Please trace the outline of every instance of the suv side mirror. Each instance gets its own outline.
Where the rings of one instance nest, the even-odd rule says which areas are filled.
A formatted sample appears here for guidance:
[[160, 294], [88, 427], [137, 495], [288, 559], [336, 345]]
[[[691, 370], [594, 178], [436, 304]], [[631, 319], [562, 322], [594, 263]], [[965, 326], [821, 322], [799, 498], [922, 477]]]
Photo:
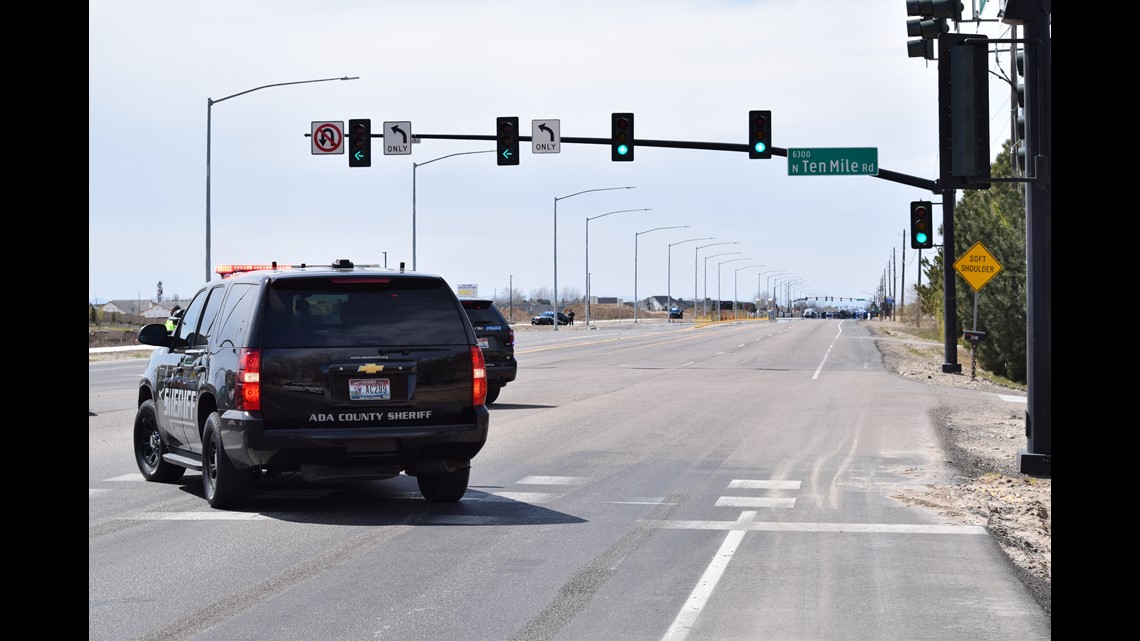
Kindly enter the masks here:
[[138, 342], [145, 345], [162, 346], [169, 346], [170, 342], [170, 335], [164, 324], [157, 323], [148, 324], [140, 328], [138, 335]]

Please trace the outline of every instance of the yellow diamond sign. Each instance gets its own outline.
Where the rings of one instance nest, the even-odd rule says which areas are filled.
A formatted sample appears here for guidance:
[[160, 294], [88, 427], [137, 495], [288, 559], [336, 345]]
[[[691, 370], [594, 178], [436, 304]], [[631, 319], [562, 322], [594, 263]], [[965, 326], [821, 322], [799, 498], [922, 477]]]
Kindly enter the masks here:
[[977, 242], [961, 257], [954, 263], [954, 267], [963, 278], [970, 284], [974, 291], [978, 291], [994, 276], [1002, 270], [1002, 266], [986, 249], [981, 242]]

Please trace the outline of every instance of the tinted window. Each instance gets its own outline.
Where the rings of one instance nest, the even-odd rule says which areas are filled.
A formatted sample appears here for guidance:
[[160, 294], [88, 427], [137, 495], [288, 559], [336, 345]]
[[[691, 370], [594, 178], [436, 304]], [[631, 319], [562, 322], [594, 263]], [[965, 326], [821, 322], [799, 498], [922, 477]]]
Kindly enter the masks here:
[[221, 308], [224, 291], [224, 285], [219, 284], [210, 289], [206, 305], [202, 315], [201, 329], [195, 340], [197, 345], [203, 345], [208, 344], [211, 335], [215, 328], [219, 326], [216, 319], [219, 309]]
[[218, 323], [220, 327], [216, 342], [218, 346], [231, 348], [248, 346], [244, 339], [250, 323], [250, 313], [256, 301], [257, 288], [253, 284], [235, 283], [231, 288], [223, 310], [219, 317]]
[[194, 344], [193, 340], [206, 300], [206, 290], [202, 289], [187, 306], [180, 321], [175, 329], [174, 334], [176, 338], [174, 344], [176, 348]]
[[269, 348], [353, 346], [468, 344], [467, 320], [455, 302], [455, 296], [444, 282], [438, 279], [416, 278], [308, 278], [304, 279], [282, 279], [272, 284], [267, 291], [263, 346]]
[[472, 324], [477, 325], [483, 325], [506, 324], [506, 320], [490, 301], [476, 301], [464, 300], [462, 302], [465, 310]]

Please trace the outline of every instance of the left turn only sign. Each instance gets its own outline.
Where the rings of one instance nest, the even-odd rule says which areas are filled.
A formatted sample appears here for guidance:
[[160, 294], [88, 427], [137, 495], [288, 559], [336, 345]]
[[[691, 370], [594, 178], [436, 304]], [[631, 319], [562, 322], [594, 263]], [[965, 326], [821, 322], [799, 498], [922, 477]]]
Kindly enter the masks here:
[[345, 154], [343, 141], [344, 121], [312, 121], [311, 138], [311, 154], [315, 155], [332, 154]]

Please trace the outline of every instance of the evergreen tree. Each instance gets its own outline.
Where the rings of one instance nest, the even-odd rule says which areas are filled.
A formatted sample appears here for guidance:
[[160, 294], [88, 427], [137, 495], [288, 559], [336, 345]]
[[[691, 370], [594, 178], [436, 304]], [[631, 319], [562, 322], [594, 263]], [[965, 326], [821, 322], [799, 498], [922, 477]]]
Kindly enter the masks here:
[[[1016, 382], [1025, 383], [1027, 375], [1026, 222], [1024, 188], [1021, 183], [996, 182], [987, 190], [967, 190], [954, 208], [954, 256], [961, 257], [979, 241], [1001, 266], [1002, 270], [987, 282], [978, 293], [977, 329], [987, 332], [986, 340], [978, 346], [975, 356], [985, 369]], [[945, 268], [942, 250], [930, 258], [923, 258], [927, 283], [916, 289], [922, 312], [943, 319], [943, 272]], [[974, 291], [967, 282], [956, 275], [955, 331], [960, 342], [963, 329], [974, 328]], [[1010, 141], [1007, 140], [991, 168], [992, 178], [1015, 178], [1010, 161]], [[944, 324], [940, 324], [940, 333], [944, 331]]]
[[[979, 241], [1003, 268], [978, 291], [977, 329], [987, 332], [986, 340], [978, 346], [976, 357], [983, 367], [1008, 379], [1024, 383], [1027, 375], [1027, 295], [1026, 217], [1023, 183], [993, 183], [988, 190], [967, 191], [955, 209], [955, 256], [962, 256]], [[961, 328], [973, 328], [974, 291], [967, 284], [957, 299], [957, 319]], [[1008, 140], [991, 167], [991, 176], [995, 178], [1014, 178], [1010, 160], [1010, 145]]]

